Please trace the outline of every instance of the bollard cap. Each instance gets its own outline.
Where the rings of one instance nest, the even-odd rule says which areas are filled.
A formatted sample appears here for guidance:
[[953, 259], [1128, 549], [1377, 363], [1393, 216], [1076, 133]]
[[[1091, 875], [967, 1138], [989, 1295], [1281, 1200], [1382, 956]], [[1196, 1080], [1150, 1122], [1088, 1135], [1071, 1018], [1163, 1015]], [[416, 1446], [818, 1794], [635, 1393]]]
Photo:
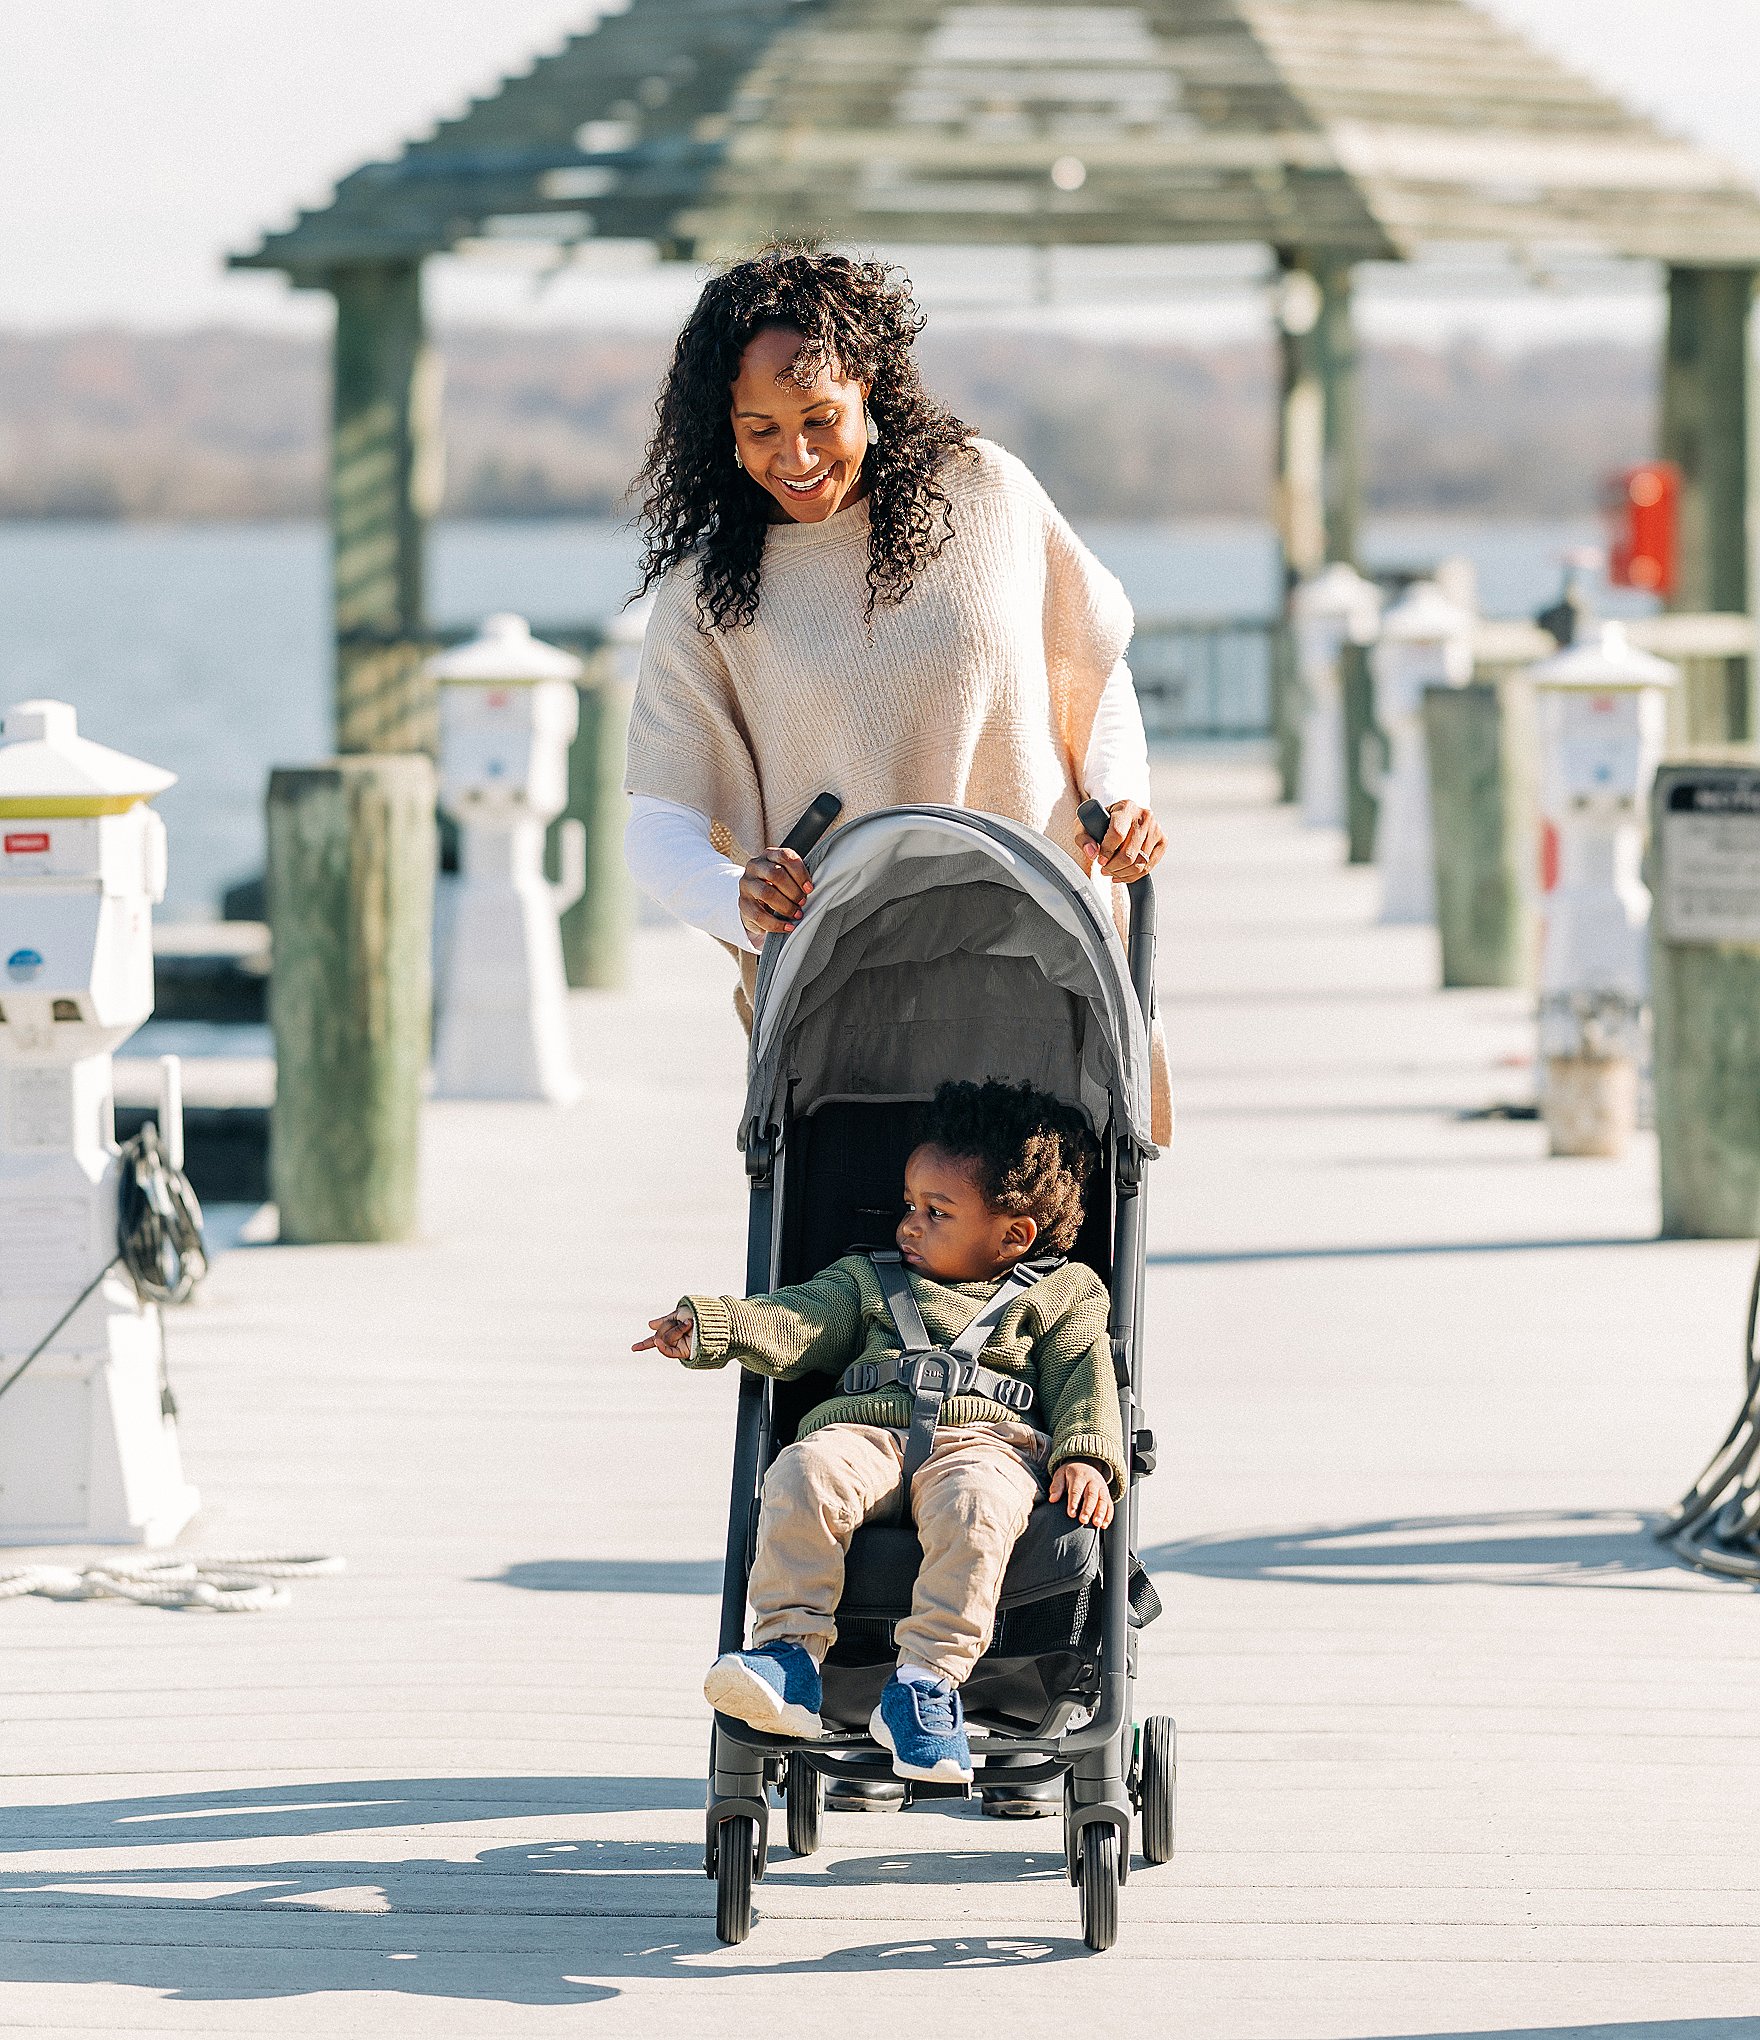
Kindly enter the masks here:
[[77, 818], [119, 813], [157, 796], [175, 783], [177, 775], [79, 736], [74, 706], [40, 698], [16, 704], [0, 715], [0, 818]]
[[578, 656], [534, 637], [526, 619], [513, 613], [498, 613], [485, 618], [475, 638], [426, 661], [426, 675], [442, 684], [489, 686], [530, 685], [559, 680], [577, 682], [584, 669]]
[[1373, 635], [1381, 604], [1381, 592], [1377, 585], [1348, 564], [1336, 561], [1299, 583], [1292, 596], [1292, 606], [1300, 616], [1318, 619], [1335, 619], [1344, 623], [1353, 634], [1366, 638]]
[[1469, 611], [1453, 602], [1433, 580], [1414, 582], [1383, 616], [1380, 635], [1384, 642], [1411, 643], [1443, 643], [1470, 636], [1475, 621]]
[[1535, 686], [1582, 689], [1599, 693], [1673, 685], [1679, 678], [1678, 667], [1631, 644], [1623, 624], [1604, 621], [1595, 633], [1526, 668], [1527, 677]]
[[617, 646], [641, 646], [654, 608], [654, 597], [650, 594], [638, 598], [627, 605], [610, 620], [606, 627], [606, 641]]

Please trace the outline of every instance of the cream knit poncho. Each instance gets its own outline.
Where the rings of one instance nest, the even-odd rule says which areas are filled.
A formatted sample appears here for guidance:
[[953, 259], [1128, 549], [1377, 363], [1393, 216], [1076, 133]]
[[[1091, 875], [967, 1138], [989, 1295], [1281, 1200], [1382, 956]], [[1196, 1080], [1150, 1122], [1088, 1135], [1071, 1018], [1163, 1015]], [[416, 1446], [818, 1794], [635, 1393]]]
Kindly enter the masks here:
[[[866, 498], [819, 523], [774, 524], [766, 537], [757, 618], [745, 628], [704, 631], [696, 613], [696, 563], [685, 561], [660, 584], [647, 630], [630, 729], [625, 790], [689, 807], [710, 818], [715, 843], [739, 864], [780, 839], [821, 790], [840, 795], [845, 819], [894, 804], [933, 803], [993, 812], [1027, 824], [1072, 853], [1078, 835], [1079, 774], [1103, 689], [1131, 639], [1132, 611], [1120, 583], [1089, 552], [1021, 461], [981, 439], [941, 469], [954, 529], [941, 554], [918, 570], [910, 595], [866, 614], [869, 516]], [[756, 958], [742, 958], [748, 989]], [[1161, 1120], [1165, 1079], [1155, 1085]]]

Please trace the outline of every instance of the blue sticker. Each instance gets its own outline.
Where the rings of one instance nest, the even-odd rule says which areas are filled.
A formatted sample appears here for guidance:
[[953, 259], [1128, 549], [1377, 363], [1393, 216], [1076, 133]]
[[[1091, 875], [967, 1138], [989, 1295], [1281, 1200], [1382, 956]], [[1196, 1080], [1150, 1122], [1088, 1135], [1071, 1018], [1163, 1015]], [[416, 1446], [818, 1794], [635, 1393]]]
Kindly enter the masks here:
[[22, 947], [11, 953], [6, 960], [6, 968], [9, 977], [18, 982], [27, 982], [35, 978], [43, 967], [44, 959], [40, 953], [28, 947]]

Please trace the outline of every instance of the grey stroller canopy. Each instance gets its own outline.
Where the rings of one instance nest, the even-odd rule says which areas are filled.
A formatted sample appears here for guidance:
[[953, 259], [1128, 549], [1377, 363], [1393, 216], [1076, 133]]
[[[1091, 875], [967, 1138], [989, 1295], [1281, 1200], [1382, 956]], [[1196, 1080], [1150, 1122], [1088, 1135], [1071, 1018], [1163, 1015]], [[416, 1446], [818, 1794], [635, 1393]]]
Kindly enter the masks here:
[[932, 806], [905, 806], [868, 813], [832, 832], [807, 859], [814, 887], [807, 913], [792, 934], [766, 942], [756, 983], [742, 1147], [785, 1125], [790, 1101], [798, 1114], [833, 1100], [925, 1099], [944, 1079], [1021, 1079], [1085, 1110], [1094, 1128], [1151, 1157], [1148, 1040], [1123, 945], [1094, 888], [1074, 861], [1025, 826], [989, 814]]

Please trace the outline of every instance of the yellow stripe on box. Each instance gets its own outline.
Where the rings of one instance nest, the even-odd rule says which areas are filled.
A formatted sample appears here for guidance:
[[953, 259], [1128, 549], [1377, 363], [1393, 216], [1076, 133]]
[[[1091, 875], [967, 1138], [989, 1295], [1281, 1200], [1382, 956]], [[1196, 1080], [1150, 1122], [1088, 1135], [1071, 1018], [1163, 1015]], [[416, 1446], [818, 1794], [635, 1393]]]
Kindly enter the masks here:
[[0, 797], [0, 820], [90, 818], [122, 813], [152, 798], [143, 794]]

